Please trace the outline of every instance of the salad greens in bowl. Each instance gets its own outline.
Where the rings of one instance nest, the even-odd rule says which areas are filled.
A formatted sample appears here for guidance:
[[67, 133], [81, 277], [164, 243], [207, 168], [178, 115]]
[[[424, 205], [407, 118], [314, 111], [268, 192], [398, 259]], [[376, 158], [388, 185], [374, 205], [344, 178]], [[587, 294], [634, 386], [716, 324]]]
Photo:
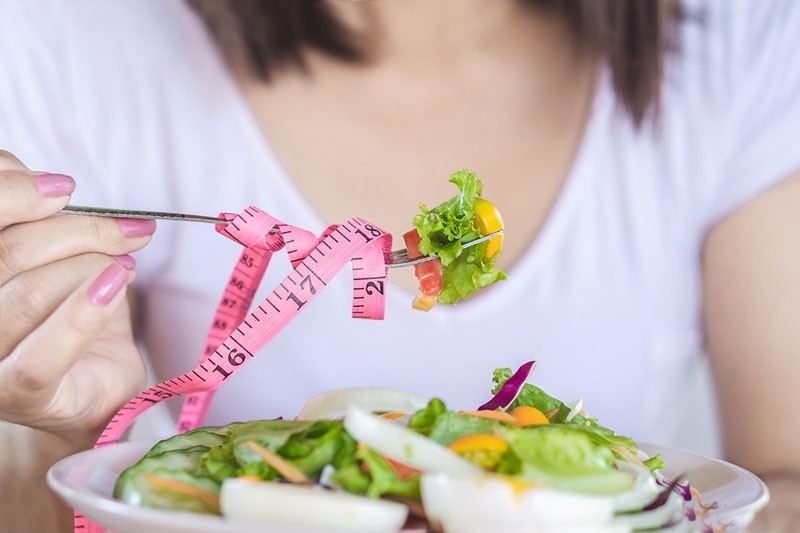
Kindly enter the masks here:
[[261, 420], [197, 429], [159, 442], [136, 463], [118, 475], [114, 497], [135, 506], [222, 515], [233, 520], [274, 525], [348, 530], [397, 531], [413, 519], [434, 531], [682, 531], [703, 531], [702, 517], [693, 509], [700, 504], [688, 485], [661, 477], [662, 460], [644, 455], [632, 439], [619, 435], [584, 413], [580, 400], [568, 405], [526, 382], [535, 365], [530, 361], [514, 373], [504, 367], [494, 372], [494, 397], [474, 411], [452, 411], [439, 399], [425, 400], [413, 394], [395, 390], [362, 388], [328, 392], [310, 400], [294, 420]]

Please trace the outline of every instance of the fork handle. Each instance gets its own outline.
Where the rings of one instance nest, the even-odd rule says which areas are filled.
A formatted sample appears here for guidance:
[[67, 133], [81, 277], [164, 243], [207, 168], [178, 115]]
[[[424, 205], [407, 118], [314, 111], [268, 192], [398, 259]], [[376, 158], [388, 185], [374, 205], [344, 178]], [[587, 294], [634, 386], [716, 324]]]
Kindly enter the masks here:
[[66, 205], [60, 212], [61, 214], [95, 216], [117, 218], [155, 219], [206, 223], [227, 225], [228, 221], [213, 217], [203, 215], [150, 211], [115, 209], [73, 205]]

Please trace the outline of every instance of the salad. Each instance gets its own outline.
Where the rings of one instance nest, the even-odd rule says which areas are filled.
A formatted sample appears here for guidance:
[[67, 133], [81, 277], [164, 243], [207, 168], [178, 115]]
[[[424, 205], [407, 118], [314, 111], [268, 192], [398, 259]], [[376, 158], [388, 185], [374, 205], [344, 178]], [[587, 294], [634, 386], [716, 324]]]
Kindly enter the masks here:
[[462, 244], [504, 229], [501, 215], [494, 205], [481, 197], [483, 185], [474, 172], [463, 170], [453, 173], [450, 179], [459, 189], [458, 195], [429, 210], [424, 204], [420, 206], [421, 212], [413, 218], [414, 228], [403, 235], [410, 259], [433, 255], [438, 258], [415, 265], [415, 273], [420, 283], [420, 293], [412, 304], [415, 309], [428, 311], [437, 303], [454, 304], [474, 292], [506, 278], [505, 274], [494, 266], [502, 250], [503, 234], [472, 247], [464, 248]]
[[514, 531], [588, 531], [611, 532], [642, 531], [701, 531], [703, 527], [686, 501], [692, 499], [689, 487], [664, 479], [658, 472], [664, 465], [659, 457], [645, 457], [632, 439], [618, 434], [585, 414], [581, 401], [566, 404], [526, 381], [535, 366], [531, 361], [513, 373], [507, 367], [495, 370], [493, 397], [476, 410], [455, 411], [436, 398], [427, 401], [411, 393], [389, 389], [357, 388], [328, 392], [311, 399], [295, 419], [259, 420], [194, 430], [159, 442], [140, 460], [120, 474], [115, 487], [115, 497], [136, 506], [224, 515], [228, 519], [291, 527], [305, 527], [350, 531], [398, 531], [411, 520], [421, 521], [429, 530], [451, 532]]

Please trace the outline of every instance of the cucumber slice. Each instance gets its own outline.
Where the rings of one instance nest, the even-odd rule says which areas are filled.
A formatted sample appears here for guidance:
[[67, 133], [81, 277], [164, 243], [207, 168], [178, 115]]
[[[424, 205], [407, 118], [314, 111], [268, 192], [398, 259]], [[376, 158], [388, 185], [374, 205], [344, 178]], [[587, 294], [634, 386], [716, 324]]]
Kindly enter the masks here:
[[152, 457], [168, 451], [180, 450], [200, 446], [207, 448], [223, 443], [225, 440], [224, 432], [222, 435], [212, 430], [221, 428], [202, 428], [177, 435], [159, 442], [143, 457]]
[[[215, 480], [209, 477], [200, 475], [194, 475], [188, 472], [158, 468], [149, 472], [142, 472], [138, 475], [131, 476], [123, 485], [118, 497], [129, 504], [137, 506], [211, 514], [219, 514], [219, 498], [220, 484]], [[181, 486], [201, 489], [195, 494], [170, 488], [168, 483], [153, 483], [154, 478], [167, 481], [177, 481]]]
[[203, 446], [196, 446], [188, 449], [168, 451], [151, 457], [145, 457], [135, 464], [122, 472], [118, 478], [115, 487], [114, 496], [120, 498], [128, 486], [132, 481], [143, 473], [151, 473], [157, 470], [182, 471], [192, 473], [197, 471], [200, 458], [208, 449]]

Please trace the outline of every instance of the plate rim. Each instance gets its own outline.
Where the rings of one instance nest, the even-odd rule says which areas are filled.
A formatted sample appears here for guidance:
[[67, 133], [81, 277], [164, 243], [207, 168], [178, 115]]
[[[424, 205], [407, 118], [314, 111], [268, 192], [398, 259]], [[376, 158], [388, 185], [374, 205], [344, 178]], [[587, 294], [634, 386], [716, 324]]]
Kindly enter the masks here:
[[[130, 517], [130, 509], [136, 509], [136, 520], [152, 521], [162, 524], [167, 521], [191, 527], [193, 522], [203, 522], [207, 528], [209, 519], [221, 527], [238, 525], [236, 521], [213, 515], [198, 514], [186, 511], [154, 509], [142, 507], [136, 507], [93, 491], [88, 494], [82, 493], [57, 477], [55, 473], [64, 462], [77, 460], [81, 457], [95, 454], [99, 451], [111, 448], [118, 449], [122, 448], [141, 449], [143, 453], [154, 445], [146, 440], [136, 440], [117, 443], [99, 448], [94, 448], [76, 453], [61, 459], [49, 468], [46, 475], [47, 485], [71, 506], [73, 502], [92, 496], [93, 500], [92, 506], [103, 512], [118, 515], [126, 514]], [[717, 463], [755, 482], [759, 488], [758, 497], [751, 502], [728, 512], [717, 515], [721, 518], [748, 516], [752, 517], [770, 502], [769, 488], [760, 477], [746, 469], [730, 462], [679, 448], [657, 445], [646, 442], [637, 442], [638, 448], [648, 453], [663, 451], [675, 452], [693, 458]]]
[[768, 486], [759, 476], [743, 467], [722, 459], [711, 457], [680, 448], [655, 445], [648, 442], [641, 442], [637, 441], [637, 446], [641, 449], [645, 447], [656, 450], [661, 450], [675, 452], [695, 458], [713, 462], [729, 468], [741, 476], [749, 478], [759, 486], [760, 491], [758, 497], [752, 502], [729, 512], [718, 514], [722, 517], [727, 517], [728, 515], [741, 516], [748, 514], [752, 517], [753, 516], [767, 506], [770, 500], [770, 492]]

